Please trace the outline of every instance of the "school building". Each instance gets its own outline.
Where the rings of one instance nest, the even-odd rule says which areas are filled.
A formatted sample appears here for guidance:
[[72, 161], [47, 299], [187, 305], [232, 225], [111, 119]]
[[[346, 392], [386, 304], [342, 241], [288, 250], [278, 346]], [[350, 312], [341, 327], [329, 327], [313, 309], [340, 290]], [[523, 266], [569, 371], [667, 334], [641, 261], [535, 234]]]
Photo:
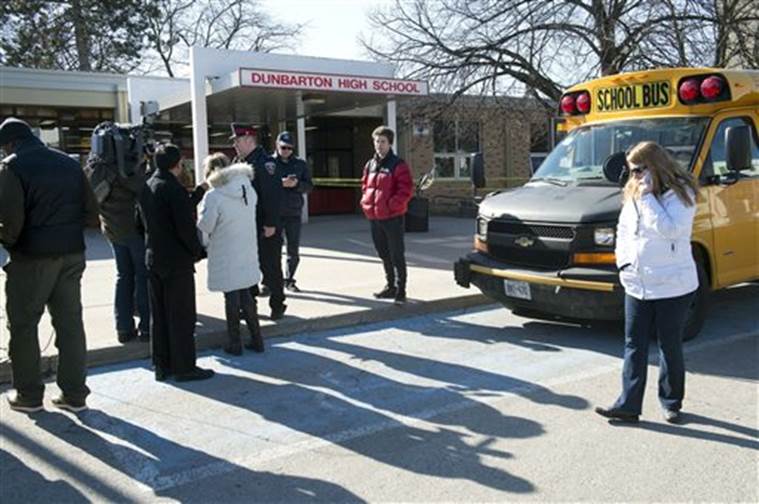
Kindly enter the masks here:
[[396, 131], [395, 151], [409, 162], [415, 179], [434, 170], [435, 182], [425, 195], [430, 198], [433, 213], [459, 213], [471, 204], [472, 189], [469, 177], [474, 154], [482, 152], [489, 189], [521, 184], [550, 148], [551, 116], [538, 103], [528, 98], [463, 96], [452, 103], [450, 96], [430, 94], [426, 81], [396, 79], [394, 66], [370, 62], [198, 48], [191, 49], [191, 77], [186, 79], [40, 70], [0, 67], [0, 119], [13, 115], [31, 123], [43, 141], [85, 161], [94, 127], [102, 121], [139, 123], [154, 107], [158, 112], [153, 123], [156, 139], [175, 142], [184, 151], [189, 180], [201, 165], [194, 161], [219, 150], [234, 155], [229, 139], [231, 122], [250, 123], [260, 128], [260, 142], [271, 152], [275, 136], [284, 129], [295, 133], [297, 154], [308, 161], [316, 186], [308, 201], [310, 215], [358, 212], [359, 181], [364, 163], [373, 153], [371, 130], [384, 123]]

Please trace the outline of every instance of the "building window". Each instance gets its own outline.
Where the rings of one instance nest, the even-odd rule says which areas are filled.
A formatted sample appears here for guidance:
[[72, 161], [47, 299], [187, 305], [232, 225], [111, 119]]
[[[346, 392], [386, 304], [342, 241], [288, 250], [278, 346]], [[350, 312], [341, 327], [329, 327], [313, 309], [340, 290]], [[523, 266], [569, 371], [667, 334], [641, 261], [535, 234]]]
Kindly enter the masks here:
[[434, 151], [435, 175], [439, 178], [460, 178], [469, 179], [471, 172], [471, 167], [474, 155], [480, 151], [480, 145], [479, 122], [454, 120], [452, 121], [435, 121], [433, 129], [434, 141]]

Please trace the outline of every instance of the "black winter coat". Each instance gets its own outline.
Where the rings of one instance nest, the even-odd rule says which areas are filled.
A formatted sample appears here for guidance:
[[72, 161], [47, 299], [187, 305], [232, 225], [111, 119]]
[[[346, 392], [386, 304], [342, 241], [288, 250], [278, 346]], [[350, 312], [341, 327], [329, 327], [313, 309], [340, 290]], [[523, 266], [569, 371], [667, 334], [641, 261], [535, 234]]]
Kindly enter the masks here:
[[194, 263], [202, 257], [203, 252], [193, 216], [193, 208], [190, 195], [171, 172], [163, 170], [157, 170], [146, 183], [138, 199], [139, 214], [146, 238], [146, 264], [149, 270], [161, 276], [167, 276], [173, 273], [192, 271]]
[[3, 160], [2, 175], [0, 179], [0, 240], [14, 258], [30, 257], [35, 258], [56, 256], [84, 251], [85, 246], [83, 230], [87, 225], [97, 221], [97, 204], [89, 184], [79, 163], [62, 152], [47, 147], [34, 136], [18, 142], [14, 154]]

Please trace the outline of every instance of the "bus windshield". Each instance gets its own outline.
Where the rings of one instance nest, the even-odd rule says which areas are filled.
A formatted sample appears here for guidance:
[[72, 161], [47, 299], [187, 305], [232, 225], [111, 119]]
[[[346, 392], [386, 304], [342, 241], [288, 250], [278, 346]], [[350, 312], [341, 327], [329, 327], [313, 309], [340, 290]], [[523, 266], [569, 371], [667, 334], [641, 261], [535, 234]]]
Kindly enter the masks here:
[[556, 147], [544, 161], [530, 180], [559, 181], [563, 183], [588, 180], [606, 181], [603, 172], [603, 163], [611, 153], [624, 151], [641, 141], [655, 141], [669, 150], [686, 170], [690, 170], [696, 157], [696, 150], [709, 119], [708, 117], [680, 117], [678, 118], [654, 118], [627, 120], [579, 127], [570, 132]]

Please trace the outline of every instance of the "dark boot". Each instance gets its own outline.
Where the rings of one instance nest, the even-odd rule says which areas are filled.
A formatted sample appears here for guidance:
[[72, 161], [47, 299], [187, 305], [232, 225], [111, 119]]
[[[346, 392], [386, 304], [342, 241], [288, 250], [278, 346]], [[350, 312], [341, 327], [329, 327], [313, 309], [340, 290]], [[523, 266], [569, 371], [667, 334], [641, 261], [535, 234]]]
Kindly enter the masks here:
[[242, 347], [240, 333], [240, 302], [232, 297], [237, 293], [225, 293], [225, 311], [227, 326], [227, 331], [228, 341], [223, 347], [224, 352], [229, 354], [238, 356], [242, 354]]
[[258, 353], [264, 352], [265, 348], [257, 313], [257, 306], [252, 297], [249, 299], [245, 296], [243, 296], [241, 302], [241, 307], [250, 336], [249, 342], [245, 344], [245, 348], [252, 350]]

